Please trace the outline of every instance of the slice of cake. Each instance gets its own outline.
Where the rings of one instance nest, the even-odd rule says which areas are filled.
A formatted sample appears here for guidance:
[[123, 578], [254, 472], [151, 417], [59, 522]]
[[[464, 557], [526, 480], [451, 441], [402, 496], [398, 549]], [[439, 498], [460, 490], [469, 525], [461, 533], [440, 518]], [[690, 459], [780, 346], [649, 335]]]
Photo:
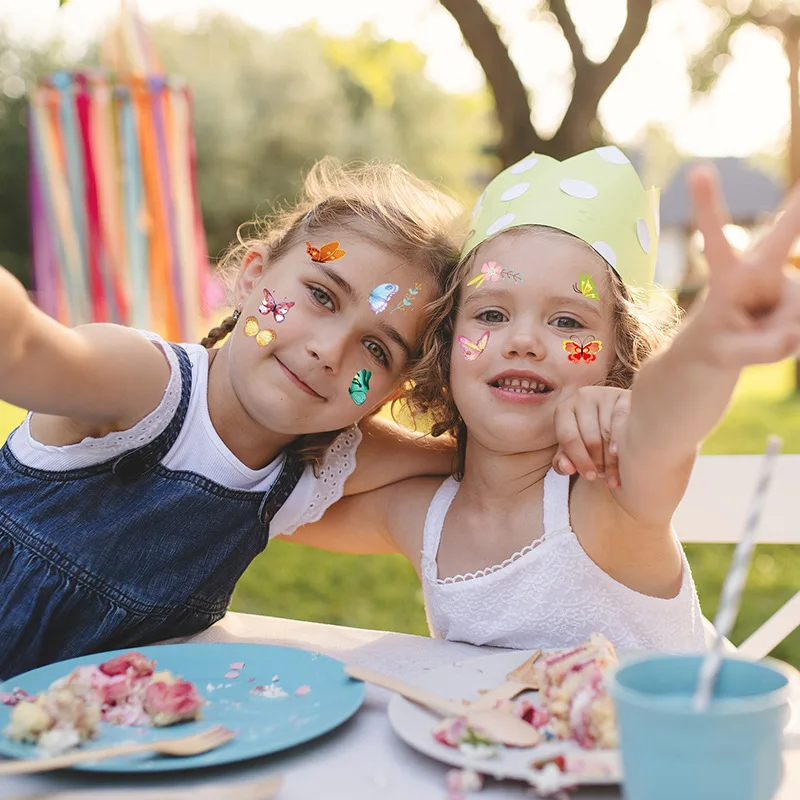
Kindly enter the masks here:
[[540, 703], [548, 718], [547, 724], [554, 737], [561, 739], [573, 739], [586, 749], [617, 747], [616, 725], [613, 704], [607, 690], [606, 677], [609, 669], [618, 663], [614, 647], [602, 634], [593, 633], [587, 642], [576, 647], [546, 654], [535, 663], [534, 668], [540, 689]]
[[37, 742], [48, 753], [62, 752], [96, 736], [99, 721], [126, 726], [165, 726], [199, 718], [205, 702], [193, 684], [174, 675], [168, 671], [154, 672], [156, 663], [135, 652], [130, 652], [98, 665], [82, 666], [52, 683], [48, 690], [36, 696], [20, 699], [14, 707], [5, 734], [14, 740]]

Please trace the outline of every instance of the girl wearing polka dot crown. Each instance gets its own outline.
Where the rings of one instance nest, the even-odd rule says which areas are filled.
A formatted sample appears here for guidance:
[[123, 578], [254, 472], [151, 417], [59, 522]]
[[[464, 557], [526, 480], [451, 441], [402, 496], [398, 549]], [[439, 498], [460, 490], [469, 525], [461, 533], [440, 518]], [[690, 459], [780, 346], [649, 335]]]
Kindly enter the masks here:
[[[689, 567], [670, 520], [685, 490], [700, 442], [721, 419], [743, 366], [786, 358], [800, 346], [800, 284], [784, 270], [787, 252], [800, 229], [800, 189], [795, 191], [772, 229], [745, 255], [733, 251], [723, 235], [725, 212], [713, 173], [699, 169], [691, 177], [691, 191], [710, 269], [709, 294], [667, 344], [667, 325], [646, 311], [640, 292], [652, 280], [658, 231], [655, 193], [644, 191], [632, 166], [617, 148], [600, 148], [561, 162], [534, 154], [496, 176], [480, 199], [460, 263], [436, 309], [409, 401], [430, 417], [434, 434], [452, 433], [458, 446], [451, 478], [414, 478], [341, 501], [314, 525], [299, 531], [303, 543], [361, 552], [402, 552], [421, 576], [430, 628], [435, 637], [515, 648], [554, 648], [575, 645], [597, 630], [621, 648], [683, 650], [703, 647], [702, 617]], [[569, 476], [553, 468], [561, 416], [589, 393], [609, 391], [602, 386], [632, 387], [629, 418], [611, 437], [618, 458], [619, 480], [600, 481], [592, 470]]]

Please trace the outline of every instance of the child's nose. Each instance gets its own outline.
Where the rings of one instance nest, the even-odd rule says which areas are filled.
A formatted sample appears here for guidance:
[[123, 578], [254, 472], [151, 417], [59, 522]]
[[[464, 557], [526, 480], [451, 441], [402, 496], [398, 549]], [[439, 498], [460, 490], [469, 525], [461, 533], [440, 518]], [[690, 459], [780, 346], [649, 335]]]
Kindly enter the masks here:
[[318, 361], [327, 373], [333, 374], [337, 374], [342, 367], [345, 349], [345, 343], [342, 339], [332, 336], [330, 337], [321, 337], [307, 343], [307, 349], [312, 358]]
[[545, 353], [545, 349], [542, 340], [535, 331], [529, 328], [519, 328], [510, 331], [506, 343], [504, 355], [508, 358], [519, 357], [532, 357], [537, 360], [543, 359]]

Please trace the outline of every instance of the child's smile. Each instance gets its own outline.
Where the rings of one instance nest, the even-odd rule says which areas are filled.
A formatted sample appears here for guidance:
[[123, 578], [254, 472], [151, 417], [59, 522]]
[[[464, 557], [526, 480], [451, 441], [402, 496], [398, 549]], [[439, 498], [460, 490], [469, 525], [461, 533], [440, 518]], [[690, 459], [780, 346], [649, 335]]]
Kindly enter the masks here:
[[503, 401], [519, 403], [542, 403], [552, 393], [553, 388], [541, 375], [525, 370], [509, 369], [491, 378], [489, 382], [493, 395]]
[[[464, 283], [454, 331], [456, 338], [451, 355], [451, 386], [455, 403], [470, 432], [505, 449], [550, 445], [554, 439], [553, 416], [556, 406], [581, 386], [603, 383], [615, 359], [607, 267], [587, 245], [567, 235], [548, 231], [519, 229], [482, 244]], [[546, 418], [531, 419], [530, 414], [537, 407], [547, 408]]]

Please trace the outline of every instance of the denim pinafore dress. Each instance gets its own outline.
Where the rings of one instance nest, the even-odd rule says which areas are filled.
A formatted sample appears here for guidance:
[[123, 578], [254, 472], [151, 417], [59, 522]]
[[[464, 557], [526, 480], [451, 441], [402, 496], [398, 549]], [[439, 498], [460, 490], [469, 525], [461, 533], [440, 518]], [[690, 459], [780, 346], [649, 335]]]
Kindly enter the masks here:
[[41, 665], [87, 653], [135, 646], [203, 630], [224, 616], [237, 580], [268, 542], [270, 520], [296, 487], [305, 466], [287, 454], [278, 477], [268, 493], [229, 489], [190, 471], [169, 471], [160, 462], [175, 443], [188, 411], [192, 378], [190, 361], [183, 347], [172, 345], [178, 356], [183, 386], [178, 408], [165, 430], [150, 443], [95, 466], [63, 471], [51, 471], [27, 467], [14, 457], [7, 442], [0, 451], [0, 680]]

